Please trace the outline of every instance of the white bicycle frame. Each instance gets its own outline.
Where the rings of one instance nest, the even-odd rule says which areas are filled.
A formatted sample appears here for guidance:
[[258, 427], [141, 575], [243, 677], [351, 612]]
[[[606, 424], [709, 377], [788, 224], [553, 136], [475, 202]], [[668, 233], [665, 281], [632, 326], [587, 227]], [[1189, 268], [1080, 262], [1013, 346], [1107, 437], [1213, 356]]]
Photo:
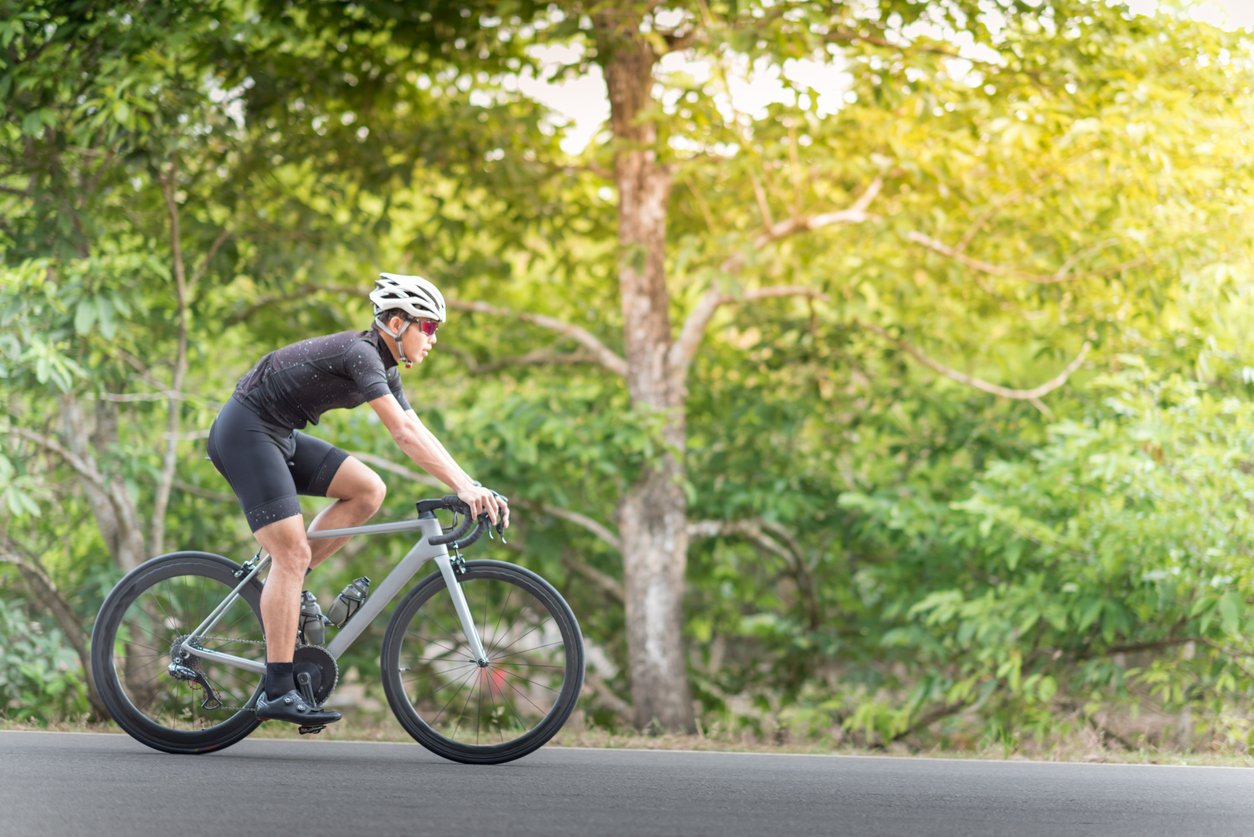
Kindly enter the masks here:
[[[480, 665], [487, 665], [487, 658], [464, 595], [457, 580], [457, 571], [446, 546], [430, 544], [431, 539], [443, 534], [438, 520], [431, 514], [414, 520], [308, 532], [308, 539], [315, 540], [360, 535], [388, 534], [412, 531], [422, 531], [422, 536], [401, 562], [396, 565], [344, 627], [326, 646], [327, 652], [337, 660], [366, 629], [399, 592], [404, 588], [428, 560], [434, 560], [444, 578], [466, 638]], [[266, 554], [242, 578], [237, 586], [182, 643], [181, 649], [183, 653], [261, 674], [265, 673], [265, 661], [256, 661], [230, 654], [194, 647], [197, 639], [208, 634], [239, 597], [241, 590], [269, 564], [270, 556]]]

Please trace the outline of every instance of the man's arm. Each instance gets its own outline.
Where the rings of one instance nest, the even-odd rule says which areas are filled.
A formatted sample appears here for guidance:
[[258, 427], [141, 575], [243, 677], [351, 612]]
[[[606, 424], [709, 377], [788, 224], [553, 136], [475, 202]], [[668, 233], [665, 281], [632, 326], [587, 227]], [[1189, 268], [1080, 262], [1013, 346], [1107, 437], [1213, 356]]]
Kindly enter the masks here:
[[412, 410], [404, 411], [393, 395], [389, 394], [368, 402], [403, 452], [417, 465], [446, 484], [469, 506], [474, 517], [486, 511], [494, 524], [503, 515], [506, 526], [509, 519], [508, 507], [494, 492], [479, 485], [468, 475]]

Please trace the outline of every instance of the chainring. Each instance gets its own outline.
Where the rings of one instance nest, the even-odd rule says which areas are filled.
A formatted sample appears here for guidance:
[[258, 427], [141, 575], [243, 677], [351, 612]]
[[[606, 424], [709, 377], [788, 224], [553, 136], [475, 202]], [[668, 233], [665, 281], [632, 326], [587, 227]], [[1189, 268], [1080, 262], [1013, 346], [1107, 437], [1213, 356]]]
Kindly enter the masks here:
[[309, 673], [310, 683], [316, 704], [321, 706], [331, 694], [338, 680], [338, 667], [335, 660], [324, 647], [316, 645], [302, 645], [295, 650], [293, 658], [293, 676], [299, 686], [299, 677], [302, 672]]

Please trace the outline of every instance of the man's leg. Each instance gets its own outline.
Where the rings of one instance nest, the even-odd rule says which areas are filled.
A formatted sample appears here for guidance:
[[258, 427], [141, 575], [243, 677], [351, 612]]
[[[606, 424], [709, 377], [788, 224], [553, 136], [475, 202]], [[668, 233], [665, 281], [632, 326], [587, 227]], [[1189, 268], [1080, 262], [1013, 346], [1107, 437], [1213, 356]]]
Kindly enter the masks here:
[[310, 562], [310, 550], [301, 515], [295, 515], [264, 526], [253, 534], [271, 557], [271, 569], [266, 579], [261, 598], [262, 617], [266, 636], [267, 658], [265, 690], [257, 702], [257, 716], [263, 719], [277, 719], [314, 727], [337, 721], [341, 717], [339, 712], [320, 709], [308, 704], [296, 693], [292, 667], [299, 618], [300, 596], [306, 571]]
[[311, 555], [302, 517], [297, 515], [266, 525], [253, 533], [264, 550], [271, 555], [272, 564], [261, 595], [261, 609], [267, 644], [267, 663], [291, 663], [295, 647], [299, 617], [300, 597], [306, 571], [310, 565]]
[[[326, 496], [337, 500], [318, 514], [309, 527], [310, 531], [343, 528], [360, 525], [371, 518], [380, 508], [386, 495], [386, 486], [376, 473], [355, 458], [349, 457], [341, 464], [327, 489]], [[316, 566], [343, 546], [349, 538], [309, 541], [311, 566]], [[299, 596], [300, 586], [295, 594]]]

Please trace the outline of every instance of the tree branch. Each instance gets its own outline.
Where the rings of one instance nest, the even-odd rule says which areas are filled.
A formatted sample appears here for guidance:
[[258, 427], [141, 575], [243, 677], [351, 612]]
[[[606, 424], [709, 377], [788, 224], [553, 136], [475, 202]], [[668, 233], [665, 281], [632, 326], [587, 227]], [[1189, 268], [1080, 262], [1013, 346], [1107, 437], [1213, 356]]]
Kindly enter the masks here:
[[[753, 243], [753, 250], [757, 251], [774, 242], [797, 233], [810, 231], [838, 224], [862, 223], [875, 217], [867, 212], [869, 205], [881, 192], [883, 184], [882, 177], [876, 176], [854, 203], [844, 210], [807, 216], [794, 217], [772, 224], [756, 237]], [[742, 250], [725, 261], [722, 268], [723, 272], [734, 273], [740, 270], [746, 258]]]
[[189, 281], [189, 287], [194, 288], [207, 272], [210, 263], [221, 247], [233, 234], [223, 227], [218, 234], [211, 246], [195, 269]]
[[965, 254], [962, 249], [949, 246], [935, 239], [916, 231], [908, 231], [905, 236], [909, 241], [951, 259], [973, 270], [991, 275], [1011, 277], [1037, 284], [1046, 285], [1111, 276], [1148, 262], [1152, 259], [1152, 255], [1147, 254], [1100, 271], [1089, 273], [1071, 273], [1070, 269], [1076, 258], [1070, 258], [1057, 272], [1050, 274], [1035, 273], [1001, 265], [974, 258]]
[[207, 489], [202, 488], [177, 479], [174, 483], [174, 488], [179, 491], [194, 496], [218, 502], [231, 503], [237, 502], [237, 498], [232, 494], [228, 494], [224, 492], [217, 492]]
[[970, 705], [970, 701], [959, 701], [951, 703], [939, 705], [919, 716], [903, 730], [898, 733], [887, 736], [882, 743], [886, 745], [904, 738], [930, 726], [943, 719], [958, 713]]
[[[995, 62], [963, 55], [955, 50], [941, 46], [912, 43], [896, 43], [881, 37], [866, 35], [841, 29], [833, 29], [826, 34], [826, 41], [838, 43], [864, 43], [874, 46], [891, 49], [903, 54], [909, 51], [920, 52], [967, 61], [972, 64], [1004, 71], [1004, 66]], [[1029, 72], [1029, 76], [1036, 77], [1036, 72]]]
[[599, 674], [589, 668], [585, 673], [584, 683], [593, 695], [613, 711], [622, 719], [632, 718], [633, 712], [631, 705], [618, 696]]
[[[1078, 354], [1058, 375], [1046, 382], [1032, 389], [1011, 389], [984, 381], [949, 368], [925, 355], [917, 348], [904, 339], [894, 337], [882, 328], [868, 323], [859, 323], [861, 327], [888, 340], [922, 364], [936, 372], [955, 381], [993, 395], [1009, 399], [1037, 402], [1040, 398], [1065, 384], [1070, 376], [1083, 362], [1091, 348], [1091, 344], [1086, 341]], [[1044, 405], [1037, 404], [1038, 409]]]
[[760, 519], [743, 519], [732, 521], [708, 520], [689, 524], [687, 531], [690, 538], [738, 536], [783, 559], [790, 569], [797, 591], [803, 602], [809, 627], [817, 630], [822, 623], [821, 609], [812, 573], [805, 561], [801, 547], [786, 528]]
[[466, 352], [456, 352], [466, 363], [468, 372], [473, 375], [489, 373], [515, 366], [544, 366], [590, 364], [598, 364], [598, 359], [589, 352], [560, 353], [551, 349], [538, 349], [519, 356], [496, 359], [486, 363], [479, 364]]
[[[806, 295], [824, 299], [823, 293], [810, 289], [791, 287], [780, 287], [729, 295], [712, 287], [697, 304], [684, 323], [679, 337], [669, 350], [668, 363], [671, 373], [681, 380], [685, 378], [711, 319], [719, 307], [725, 304], [778, 296]], [[884, 186], [882, 178], [877, 176], [849, 208], [840, 211], [816, 215], [795, 217], [766, 226], [754, 239], [751, 251], [758, 252], [775, 242], [792, 235], [838, 224], [862, 223], [873, 218], [866, 210]], [[748, 259], [743, 250], [726, 258], [720, 268], [722, 273], [732, 275], [739, 273]]]
[[115, 393], [107, 392], [96, 395], [92, 395], [87, 397], [110, 402], [119, 403], [153, 401], [188, 400], [192, 397], [170, 390], [152, 393]]
[[762, 299], [793, 296], [805, 296], [815, 299], [827, 299], [826, 295], [817, 289], [795, 286], [777, 286], [745, 291], [737, 294], [723, 293], [715, 289], [710, 289], [695, 306], [682, 327], [679, 338], [672, 345], [668, 354], [668, 364], [674, 376], [685, 377], [710, 321], [718, 309], [725, 304], [749, 302]]
[[481, 302], [454, 300], [447, 300], [448, 307], [456, 310], [467, 311], [520, 320], [549, 330], [574, 340], [590, 352], [601, 366], [618, 375], [625, 378], [627, 374], [627, 364], [624, 358], [611, 350], [593, 335], [581, 327], [542, 315], [502, 308]]
[[760, 521], [747, 520], [724, 521], [720, 520], [706, 520], [687, 524], [687, 533], [691, 539], [716, 537], [733, 535], [742, 537], [756, 544], [771, 553], [791, 563], [793, 557], [785, 547], [762, 530]]
[[622, 552], [622, 541], [614, 532], [604, 525], [582, 514], [566, 509], [549, 505], [522, 500], [516, 502], [511, 500], [511, 504], [534, 511], [535, 513], [546, 514], [578, 525], [596, 536], [617, 551]]
[[615, 579], [591, 566], [576, 559], [564, 556], [562, 560], [563, 566], [573, 573], [583, 578], [619, 605], [625, 605], [625, 596], [621, 584]]
[[86, 482], [103, 494], [112, 497], [112, 492], [105, 482], [102, 476], [93, 464], [81, 458], [63, 446], [59, 442], [52, 438], [17, 425], [9, 425], [8, 430], [23, 438], [33, 442], [45, 450], [56, 455], [69, 466]]
[[405, 467], [385, 458], [370, 453], [359, 451], [351, 451], [350, 454], [364, 463], [398, 475], [420, 484], [443, 490], [449, 488], [431, 475]]

